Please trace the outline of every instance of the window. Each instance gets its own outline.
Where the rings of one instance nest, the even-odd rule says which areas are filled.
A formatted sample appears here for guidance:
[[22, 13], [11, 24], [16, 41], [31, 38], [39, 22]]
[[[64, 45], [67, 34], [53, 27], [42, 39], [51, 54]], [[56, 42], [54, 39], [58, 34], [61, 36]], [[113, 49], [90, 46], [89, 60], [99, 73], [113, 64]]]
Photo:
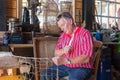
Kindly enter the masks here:
[[96, 11], [94, 12], [96, 12], [95, 15], [96, 21], [100, 24], [102, 28], [107, 29], [114, 27], [119, 29], [120, 31], [120, 0], [95, 0]]

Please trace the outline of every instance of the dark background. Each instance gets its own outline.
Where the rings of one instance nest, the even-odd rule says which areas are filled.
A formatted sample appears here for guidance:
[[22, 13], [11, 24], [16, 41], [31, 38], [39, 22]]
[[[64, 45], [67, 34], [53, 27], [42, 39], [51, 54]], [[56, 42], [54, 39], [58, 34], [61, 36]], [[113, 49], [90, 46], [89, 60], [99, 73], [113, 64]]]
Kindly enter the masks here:
[[6, 0], [0, 0], [0, 31], [6, 31]]

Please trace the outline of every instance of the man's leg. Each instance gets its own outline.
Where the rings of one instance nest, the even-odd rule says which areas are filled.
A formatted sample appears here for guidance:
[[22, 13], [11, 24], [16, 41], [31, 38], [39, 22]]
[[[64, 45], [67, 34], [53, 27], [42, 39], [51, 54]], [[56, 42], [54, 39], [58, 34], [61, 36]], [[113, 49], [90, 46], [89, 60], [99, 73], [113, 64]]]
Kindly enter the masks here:
[[93, 69], [80, 68], [76, 68], [72, 69], [74, 68], [69, 68], [69, 80], [85, 80], [88, 75], [92, 70]]
[[56, 80], [57, 78], [61, 78], [68, 75], [68, 68], [66, 66], [62, 65], [61, 66], [57, 66], [54, 64], [47, 69], [42, 72], [40, 76], [41, 79], [39, 80]]

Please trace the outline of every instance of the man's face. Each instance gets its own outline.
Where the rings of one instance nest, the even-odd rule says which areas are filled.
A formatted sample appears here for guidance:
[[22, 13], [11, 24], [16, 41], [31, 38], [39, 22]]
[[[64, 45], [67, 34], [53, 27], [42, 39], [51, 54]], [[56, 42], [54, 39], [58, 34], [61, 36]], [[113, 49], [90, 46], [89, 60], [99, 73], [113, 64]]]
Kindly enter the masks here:
[[63, 31], [67, 33], [68, 33], [69, 29], [69, 21], [64, 18], [62, 18], [56, 23], [58, 23], [58, 27]]

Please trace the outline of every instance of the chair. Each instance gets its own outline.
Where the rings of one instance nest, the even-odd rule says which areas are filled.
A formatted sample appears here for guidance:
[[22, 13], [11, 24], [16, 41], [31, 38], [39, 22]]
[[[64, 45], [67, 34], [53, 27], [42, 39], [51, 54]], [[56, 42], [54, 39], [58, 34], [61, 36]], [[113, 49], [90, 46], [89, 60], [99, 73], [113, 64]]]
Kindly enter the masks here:
[[[93, 40], [95, 41], [93, 41], [93, 45], [94, 57], [94, 69], [93, 73], [94, 75], [94, 80], [97, 80], [97, 76], [98, 68], [99, 63], [101, 54], [101, 50], [103, 43], [100, 41]], [[68, 77], [64, 77], [65, 80], [68, 80]], [[90, 75], [88, 75], [87, 79], [88, 77], [91, 78], [91, 72]], [[92, 80], [93, 80], [93, 79], [89, 79]], [[88, 78], [87, 80], [89, 80]]]
[[97, 80], [97, 76], [98, 68], [99, 63], [101, 54], [101, 50], [103, 43], [100, 41], [93, 40], [95, 41], [93, 41], [94, 53], [94, 80]]
[[[33, 43], [34, 57], [37, 58], [50, 58], [51, 59], [52, 58], [54, 54], [54, 50], [57, 43], [58, 39], [57, 37], [36, 37], [34, 38], [33, 39]], [[35, 80], [40, 80], [40, 69], [41, 65], [40, 67], [40, 61], [35, 60]], [[47, 67], [43, 65], [42, 65], [42, 67]]]

